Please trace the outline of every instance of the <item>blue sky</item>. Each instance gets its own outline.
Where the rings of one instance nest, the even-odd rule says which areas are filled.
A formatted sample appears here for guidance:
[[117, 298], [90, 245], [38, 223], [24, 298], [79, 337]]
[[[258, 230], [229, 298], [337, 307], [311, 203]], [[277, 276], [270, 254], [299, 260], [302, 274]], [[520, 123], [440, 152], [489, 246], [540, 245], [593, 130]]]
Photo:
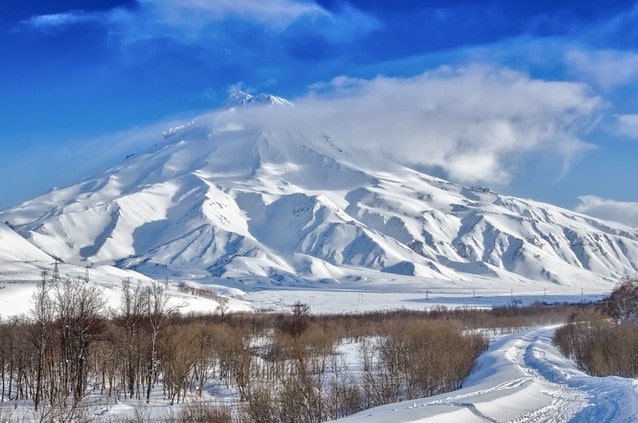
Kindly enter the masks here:
[[[143, 148], [168, 124], [217, 107], [233, 89], [277, 94], [325, 117], [325, 122], [370, 149], [405, 152], [400, 158], [433, 173], [462, 183], [487, 185], [500, 192], [546, 201], [595, 215], [638, 224], [638, 50], [638, 2], [467, 0], [396, 1], [374, 0], [80, 0], [64, 1], [2, 0], [0, 18], [0, 179], [0, 209], [36, 196], [54, 186], [65, 186], [122, 159], [129, 152]], [[354, 107], [367, 113], [362, 121], [398, 123], [365, 132], [347, 125], [361, 117], [347, 114]], [[339, 120], [329, 110], [343, 111]]]

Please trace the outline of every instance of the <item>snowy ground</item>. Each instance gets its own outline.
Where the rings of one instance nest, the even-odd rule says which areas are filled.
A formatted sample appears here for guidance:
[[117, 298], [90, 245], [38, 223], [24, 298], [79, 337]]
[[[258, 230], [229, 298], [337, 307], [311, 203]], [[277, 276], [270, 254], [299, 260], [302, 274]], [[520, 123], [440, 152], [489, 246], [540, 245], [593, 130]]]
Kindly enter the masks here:
[[542, 327], [528, 330], [505, 336], [494, 342], [478, 361], [478, 370], [467, 379], [461, 390], [432, 397], [379, 407], [365, 411], [340, 421], [346, 423], [363, 422], [367, 423], [386, 422], [404, 423], [409, 422], [452, 422], [456, 423], [469, 422], [630, 422], [638, 420], [638, 381], [615, 377], [596, 378], [588, 376], [577, 369], [571, 361], [564, 359], [552, 344], [551, 340], [555, 327]]
[[[356, 313], [372, 311], [401, 309], [422, 310], [439, 306], [456, 307], [487, 308], [513, 304], [527, 305], [537, 302], [550, 303], [578, 303], [598, 300], [609, 292], [597, 287], [588, 290], [573, 286], [563, 286], [550, 283], [525, 283], [513, 281], [504, 282], [493, 279], [478, 278], [454, 283], [435, 279], [416, 278], [396, 276], [389, 280], [377, 277], [370, 279], [339, 282], [296, 284], [288, 286], [263, 285], [234, 282], [226, 279], [181, 281], [170, 279], [166, 285], [168, 294], [172, 299], [172, 305], [179, 306], [182, 312], [215, 313], [219, 305], [214, 296], [219, 295], [228, 298], [227, 311], [290, 311], [292, 304], [298, 301], [309, 305], [312, 313], [318, 314], [337, 313]], [[28, 272], [23, 270], [7, 276], [8, 272], [0, 272], [0, 318], [4, 319], [21, 314], [28, 314], [33, 307], [32, 295], [38, 283], [39, 272]], [[90, 281], [101, 289], [108, 307], [114, 309], [119, 306], [122, 282], [127, 279], [135, 283], [150, 284], [152, 280], [138, 273], [117, 269], [109, 266], [91, 268]], [[60, 266], [60, 274], [75, 280], [83, 280], [85, 269], [66, 264]], [[185, 286], [215, 295], [211, 298], [180, 289]]]
[[337, 313], [357, 313], [384, 310], [406, 309], [415, 310], [430, 309], [441, 306], [453, 308], [491, 308], [497, 306], [506, 306], [514, 304], [527, 305], [537, 302], [552, 304], [559, 303], [580, 303], [600, 300], [606, 293], [584, 291], [579, 288], [569, 287], [526, 289], [500, 289], [495, 286], [480, 288], [459, 287], [455, 288], [433, 286], [425, 287], [406, 284], [385, 285], [376, 283], [363, 289], [345, 286], [324, 288], [274, 288], [246, 291], [241, 298], [257, 310], [278, 311], [290, 311], [291, 305], [298, 301], [309, 305], [312, 313], [318, 314]]
[[[638, 420], [638, 381], [615, 377], [596, 378], [587, 375], [575, 368], [574, 363], [563, 358], [550, 341], [556, 326], [548, 326], [529, 329], [499, 337], [479, 359], [477, 369], [465, 382], [462, 389], [436, 396], [373, 408], [337, 421], [345, 423], [417, 423], [434, 422], [438, 423], [507, 422], [632, 422]], [[177, 415], [179, 408], [172, 407], [159, 396], [155, 395], [149, 406], [133, 401], [103, 403], [98, 400], [89, 400], [85, 410], [96, 419], [116, 419], [123, 417], [165, 418], [169, 415]], [[22, 421], [36, 421], [35, 414], [29, 414], [29, 407], [15, 409], [1, 408], [0, 417], [18, 418]], [[213, 391], [206, 389], [212, 395], [205, 400], [222, 404], [233, 397], [233, 393], [226, 390], [221, 386]], [[357, 344], [345, 344], [338, 348], [356, 368], [359, 364], [351, 362], [357, 355]]]
[[[638, 381], [616, 377], [596, 378], [588, 376], [576, 369], [572, 362], [563, 358], [551, 342], [555, 327], [540, 327], [497, 338], [479, 359], [477, 370], [465, 382], [461, 390], [428, 398], [375, 408], [344, 419], [343, 422], [455, 422], [629, 422], [638, 420]], [[296, 288], [272, 287], [265, 289], [246, 289], [215, 287], [215, 293], [231, 297], [229, 310], [290, 310], [290, 305], [298, 301], [310, 304], [312, 313], [352, 313], [388, 309], [424, 309], [444, 305], [450, 307], [488, 307], [515, 303], [528, 304], [538, 301], [550, 303], [587, 301], [600, 299], [606, 293], [585, 291], [572, 287], [556, 289], [541, 287], [526, 290], [500, 289], [495, 286], [472, 288], [467, 285], [455, 288], [438, 287], [434, 284], [419, 286], [373, 283], [363, 290], [352, 285]], [[0, 291], [0, 313], [3, 318], [25, 312], [31, 308], [29, 291], [35, 287], [35, 283], [4, 283]], [[187, 303], [186, 311], [214, 312], [217, 303], [213, 300], [182, 292], [176, 285], [169, 285], [169, 291], [176, 301]], [[110, 306], [116, 307], [121, 285], [97, 278], [96, 284], [103, 287]], [[134, 404], [110, 404], [104, 409], [107, 415], [130, 415], [134, 410]], [[159, 411], [171, 408], [158, 400], [156, 404]]]

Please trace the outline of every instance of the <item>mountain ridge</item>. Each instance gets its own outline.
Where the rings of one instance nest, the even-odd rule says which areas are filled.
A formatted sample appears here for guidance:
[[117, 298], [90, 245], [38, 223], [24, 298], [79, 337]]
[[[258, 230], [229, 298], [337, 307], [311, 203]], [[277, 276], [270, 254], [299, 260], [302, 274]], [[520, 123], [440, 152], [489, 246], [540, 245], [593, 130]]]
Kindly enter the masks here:
[[329, 136], [329, 128], [321, 131], [263, 123], [273, 103], [254, 102], [249, 109], [229, 107], [167, 131], [154, 151], [134, 156], [98, 176], [46, 194], [0, 213], [0, 221], [7, 221], [29, 242], [50, 256], [81, 266], [88, 263], [132, 270], [154, 278], [207, 280], [230, 279], [262, 284], [313, 283], [325, 281], [383, 279], [393, 275], [420, 280], [466, 281], [501, 280], [510, 282], [608, 286], [638, 271], [638, 228], [596, 219], [547, 204], [500, 195], [484, 187], [467, 187], [433, 177], [386, 158], [355, 149], [346, 142]]

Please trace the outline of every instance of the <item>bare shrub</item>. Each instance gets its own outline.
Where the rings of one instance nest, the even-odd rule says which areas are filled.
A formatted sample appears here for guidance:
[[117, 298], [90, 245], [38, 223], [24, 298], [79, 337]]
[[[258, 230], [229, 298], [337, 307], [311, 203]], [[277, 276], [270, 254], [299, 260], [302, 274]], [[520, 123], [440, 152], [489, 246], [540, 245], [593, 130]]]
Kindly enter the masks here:
[[230, 423], [234, 420], [232, 414], [229, 408], [225, 407], [216, 407], [210, 404], [199, 402], [187, 402], [183, 407], [179, 413], [179, 422], [186, 423]]
[[433, 395], [440, 392], [457, 389], [473, 368], [476, 357], [487, 347], [487, 341], [480, 335], [468, 335], [462, 333], [461, 327], [446, 322], [417, 320], [405, 323], [391, 322], [385, 326], [387, 335], [381, 337], [378, 342], [378, 358], [375, 371], [368, 374], [368, 383], [372, 385], [369, 390], [373, 397], [372, 402], [376, 405]]
[[581, 317], [581, 320], [573, 320], [555, 331], [554, 342], [564, 355], [575, 360], [578, 367], [595, 376], [606, 376], [613, 375], [625, 377], [638, 377], [638, 325], [632, 322], [626, 322], [617, 324], [599, 314], [591, 313]]
[[292, 336], [300, 336], [310, 325], [309, 306], [301, 302], [297, 301], [292, 307], [292, 316], [285, 316], [280, 323], [280, 330]]
[[363, 404], [363, 392], [359, 381], [349, 374], [346, 366], [346, 362], [340, 357], [332, 356], [330, 362], [330, 377], [325, 395], [325, 406], [328, 419], [335, 419], [347, 416], [355, 413], [364, 409]]
[[601, 311], [612, 318], [618, 323], [629, 321], [638, 322], [638, 280], [627, 279], [623, 281], [616, 286], [609, 296], [604, 299], [601, 304]]
[[[0, 400], [37, 405], [37, 415], [43, 419], [82, 421], [90, 412], [85, 404], [78, 405], [88, 390], [107, 396], [108, 400], [135, 399], [141, 404], [151, 400], [151, 390], [162, 391], [166, 402], [183, 404], [169, 415], [152, 417], [172, 421], [311, 422], [342, 417], [375, 405], [434, 394], [457, 388], [473, 366], [475, 358], [486, 347], [486, 340], [473, 329], [516, 330], [527, 325], [559, 321], [573, 314], [572, 324], [557, 332], [557, 345], [595, 373], [614, 372], [625, 375], [636, 371], [630, 363], [638, 363], [638, 355], [633, 347], [638, 344], [632, 324], [615, 324], [601, 316], [598, 321], [585, 324], [587, 306], [552, 307], [541, 303], [530, 307], [509, 306], [491, 310], [449, 309], [442, 307], [426, 311], [395, 310], [360, 314], [312, 316], [306, 304], [296, 302], [291, 313], [242, 313], [182, 316], [169, 302], [161, 285], [123, 283], [121, 306], [107, 318], [100, 295], [83, 281], [69, 286], [59, 280], [52, 286], [43, 285], [34, 298], [34, 310], [31, 316], [0, 322]], [[220, 383], [236, 394], [231, 411], [191, 400], [214, 394]], [[345, 358], [336, 352], [336, 347], [349, 341], [361, 344], [362, 373], [351, 373]], [[128, 421], [151, 421], [150, 407], [143, 406]], [[613, 340], [614, 330], [623, 338], [622, 344]]]
[[280, 407], [276, 400], [272, 389], [266, 386], [258, 385], [253, 387], [248, 395], [248, 399], [244, 404], [244, 408], [243, 408], [245, 420], [256, 423], [277, 423], [281, 421], [280, 414]]

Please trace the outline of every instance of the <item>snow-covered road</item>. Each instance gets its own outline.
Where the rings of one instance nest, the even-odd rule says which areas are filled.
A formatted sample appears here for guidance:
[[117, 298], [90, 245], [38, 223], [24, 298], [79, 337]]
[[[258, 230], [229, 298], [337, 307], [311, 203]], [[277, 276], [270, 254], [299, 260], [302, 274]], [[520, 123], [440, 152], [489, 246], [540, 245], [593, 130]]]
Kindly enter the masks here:
[[632, 422], [638, 420], [638, 384], [635, 380], [613, 377], [597, 378], [591, 377], [578, 370], [572, 362], [563, 358], [551, 341], [555, 327], [544, 327], [531, 329], [505, 336], [494, 342], [478, 361], [478, 370], [469, 377], [460, 390], [432, 397], [378, 407], [339, 421], [346, 422], [455, 422]]

